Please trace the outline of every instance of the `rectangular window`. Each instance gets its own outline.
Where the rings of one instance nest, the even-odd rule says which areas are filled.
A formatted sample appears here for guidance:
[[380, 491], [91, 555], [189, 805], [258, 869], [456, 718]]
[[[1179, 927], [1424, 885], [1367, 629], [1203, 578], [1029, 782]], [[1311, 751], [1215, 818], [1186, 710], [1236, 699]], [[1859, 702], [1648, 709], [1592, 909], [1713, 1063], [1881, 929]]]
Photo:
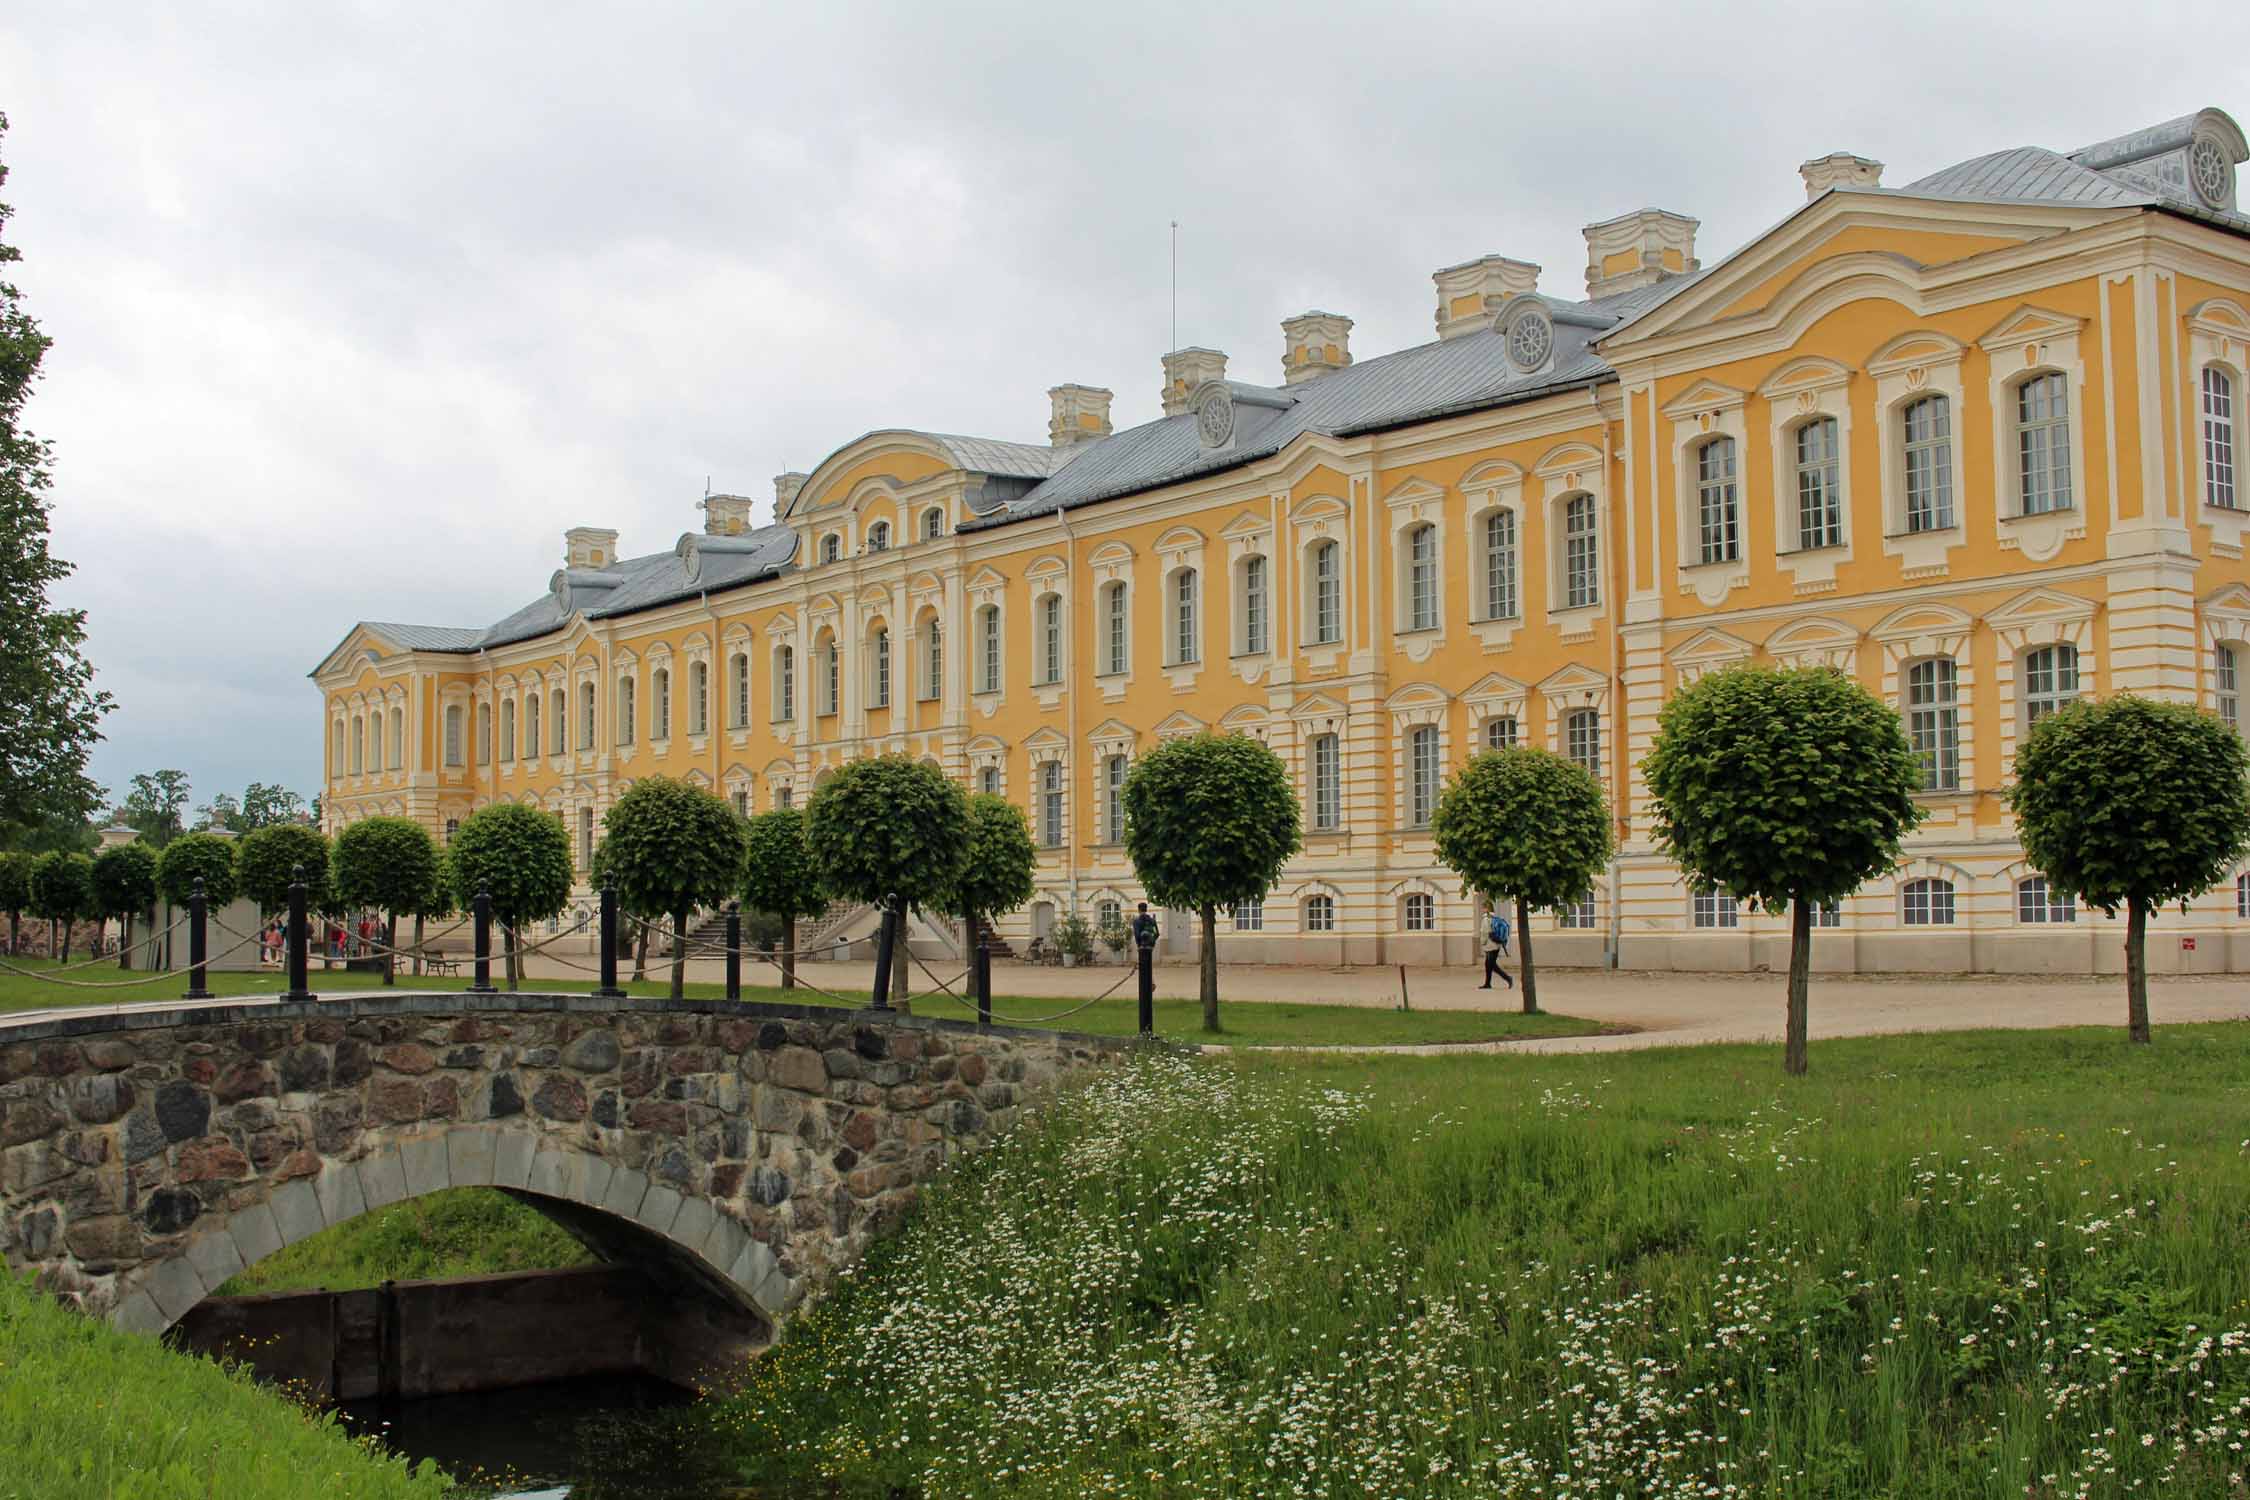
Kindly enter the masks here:
[[1119, 755], [1108, 757], [1104, 766], [1104, 812], [1103, 825], [1107, 842], [1122, 845], [1125, 841], [1125, 826], [1123, 792], [1128, 766], [1127, 757]]
[[1832, 418], [1822, 418], [1800, 425], [1795, 434], [1798, 505], [1798, 549], [1807, 550], [1836, 546], [1842, 544], [1840, 482], [1839, 424]]
[[1041, 602], [1042, 682], [1048, 684], [1060, 683], [1062, 677], [1063, 637], [1061, 618], [1062, 602], [1059, 595], [1049, 594]]
[[1339, 545], [1332, 541], [1318, 544], [1313, 551], [1314, 599], [1313, 640], [1315, 644], [1336, 644], [1341, 640], [1341, 590]]
[[2052, 891], [2044, 877], [2033, 876], [2020, 881], [2017, 887], [2019, 921], [2025, 924], [2043, 925], [2076, 922], [2075, 899], [2068, 893]]
[[820, 648], [820, 677], [821, 699], [819, 713], [824, 716], [837, 714], [839, 707], [839, 653], [834, 643], [830, 642]]
[[747, 729], [750, 722], [750, 679], [748, 654], [737, 654], [731, 658], [731, 720], [734, 728]]
[[2027, 725], [2034, 724], [2076, 698], [2080, 684], [2075, 646], [2066, 643], [2034, 649], [2024, 657], [2024, 703]]
[[1340, 825], [1340, 740], [1334, 733], [1315, 736], [1312, 742], [1312, 825], [1317, 831], [1332, 831]]
[[2216, 366], [2206, 366], [2201, 374], [2202, 426], [2207, 505], [2231, 509], [2237, 506], [2236, 471], [2235, 395], [2233, 379], [2228, 372]]
[[1955, 663], [1949, 658], [1932, 658], [1910, 664], [1908, 676], [1908, 728], [1910, 740], [1921, 761], [1925, 791], [1951, 791], [1959, 789], [1959, 754]]
[[789, 722], [794, 720], [795, 663], [793, 646], [782, 646], [779, 652], [776, 679], [776, 720], [782, 722]]
[[2070, 439], [2066, 379], [2061, 373], [2047, 373], [2025, 380], [2017, 389], [2017, 423], [2020, 515], [2033, 515], [2070, 509], [2073, 504], [2069, 452]]
[[1308, 932], [1328, 932], [1334, 930], [1335, 920], [1334, 898], [1326, 895], [1315, 895], [1307, 898], [1304, 908], [1304, 929]]
[[1175, 629], [1174, 664], [1192, 664], [1200, 660], [1198, 617], [1198, 575], [1194, 569], [1183, 569], [1174, 578]]
[[1242, 571], [1243, 649], [1246, 654], [1264, 654], [1268, 649], [1266, 559], [1261, 556], [1252, 556], [1244, 561]]
[[1706, 892], [1695, 892], [1693, 899], [1693, 927], [1700, 929], [1733, 929], [1739, 927], [1740, 903], [1723, 889]]
[[1410, 827], [1426, 827], [1432, 819], [1439, 792], [1440, 765], [1437, 729], [1423, 725], [1411, 730], [1408, 737], [1409, 773], [1407, 820]]
[[1518, 612], [1516, 517], [1512, 510], [1499, 510], [1486, 516], [1484, 530], [1485, 618], [1495, 620], [1515, 618]]
[[1736, 484], [1735, 444], [1731, 438], [1721, 437], [1705, 443], [1697, 450], [1697, 488], [1701, 563], [1733, 562], [1739, 558], [1739, 527]]
[[2221, 644], [2216, 647], [2214, 664], [2217, 707], [2222, 720], [2230, 727], [2240, 731], [2241, 725], [2238, 680], [2238, 648], [2231, 644]]
[[501, 708], [501, 740], [500, 759], [505, 762], [513, 762], [516, 757], [516, 701], [511, 698], [503, 701]]
[[1263, 902], [1245, 900], [1236, 902], [1232, 910], [1233, 927], [1235, 931], [1263, 931]]
[[1591, 607], [1598, 603], [1596, 522], [1593, 496], [1580, 494], [1568, 501], [1564, 507], [1565, 579], [1565, 607], [1571, 609]]
[[592, 749], [596, 740], [596, 708], [592, 680], [582, 681], [579, 691], [580, 721], [579, 745], [583, 749]]
[[1598, 711], [1593, 709], [1570, 710], [1565, 722], [1565, 756], [1583, 768], [1598, 781], [1603, 779], [1600, 723]]
[[1903, 444], [1906, 531], [1910, 533], [1949, 529], [1954, 525], [1951, 477], [1950, 403], [1945, 396], [1931, 395], [1908, 404], [1901, 412]]
[[1127, 669], [1128, 623], [1128, 604], [1126, 586], [1122, 582], [1109, 585], [1106, 594], [1106, 657], [1105, 669], [1108, 674], [1123, 674]]
[[569, 746], [568, 692], [557, 688], [550, 693], [551, 720], [550, 753], [559, 756], [567, 753]]
[[1408, 538], [1408, 628], [1414, 630], [1434, 629], [1438, 624], [1436, 528], [1425, 524], [1414, 529]]
[[1427, 932], [1435, 930], [1436, 922], [1435, 899], [1426, 893], [1416, 892], [1406, 896], [1403, 905], [1404, 929], [1409, 932]]
[[1596, 927], [1596, 912], [1594, 899], [1590, 895], [1576, 903], [1560, 906], [1554, 909], [1558, 927], [1573, 930], [1590, 930]]
[[1811, 925], [1816, 928], [1835, 928], [1841, 925], [1840, 903], [1833, 901], [1816, 904], [1813, 909]]
[[[636, 682], [632, 676], [626, 675], [618, 678], [617, 687], [618, 744], [629, 745], [634, 742], [637, 730], [636, 721]], [[512, 731], [512, 726], [504, 723], [504, 729]]]
[[984, 766], [979, 773], [979, 791], [984, 794], [998, 795], [1001, 789], [999, 768], [992, 766]]
[[1905, 925], [1953, 925], [1955, 918], [1955, 889], [1949, 881], [1937, 879], [1916, 879], [1906, 883], [1902, 892], [1902, 914]]
[[1000, 660], [1001, 640], [999, 612], [996, 606], [986, 606], [979, 613], [980, 635], [979, 682], [978, 691], [988, 693], [998, 691], [1002, 664]]
[[732, 801], [737, 817], [748, 818], [750, 814], [750, 792], [746, 789], [738, 789], [732, 793]]
[[1064, 794], [1062, 767], [1058, 761], [1046, 761], [1041, 767], [1041, 843], [1048, 848], [1060, 847], [1063, 842]]
[[1512, 748], [1518, 743], [1519, 733], [1516, 719], [1509, 716], [1500, 716], [1486, 720], [1484, 726], [1484, 740], [1486, 751], [1496, 751]]
[[690, 670], [691, 697], [690, 702], [690, 733], [694, 735], [708, 734], [709, 722], [709, 672], [707, 663], [699, 661], [692, 664]]
[[926, 624], [924, 645], [926, 675], [922, 697], [926, 700], [936, 700], [941, 697], [943, 662], [942, 628], [934, 617]]
[[461, 709], [458, 705], [446, 707], [444, 721], [444, 738], [445, 764], [456, 767], [463, 763], [463, 722]]
[[890, 636], [887, 629], [879, 629], [874, 633], [873, 654], [874, 659], [873, 706], [879, 709], [887, 709], [891, 706], [892, 686], [892, 670]]
[[524, 727], [525, 739], [525, 755], [527, 759], [535, 759], [540, 753], [540, 740], [543, 720], [539, 696], [534, 693], [527, 698]]

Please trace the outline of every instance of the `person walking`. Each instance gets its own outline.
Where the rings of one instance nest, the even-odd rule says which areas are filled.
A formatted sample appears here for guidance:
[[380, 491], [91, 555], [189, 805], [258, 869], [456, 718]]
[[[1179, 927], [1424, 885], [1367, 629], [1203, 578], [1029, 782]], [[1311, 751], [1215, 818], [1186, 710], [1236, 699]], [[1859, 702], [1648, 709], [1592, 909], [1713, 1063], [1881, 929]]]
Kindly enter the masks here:
[[1489, 915], [1486, 929], [1484, 955], [1484, 979], [1479, 988], [1489, 990], [1493, 978], [1496, 974], [1510, 989], [1514, 989], [1514, 981], [1507, 971], [1500, 967], [1500, 959], [1507, 951], [1512, 929], [1508, 920], [1496, 907]]

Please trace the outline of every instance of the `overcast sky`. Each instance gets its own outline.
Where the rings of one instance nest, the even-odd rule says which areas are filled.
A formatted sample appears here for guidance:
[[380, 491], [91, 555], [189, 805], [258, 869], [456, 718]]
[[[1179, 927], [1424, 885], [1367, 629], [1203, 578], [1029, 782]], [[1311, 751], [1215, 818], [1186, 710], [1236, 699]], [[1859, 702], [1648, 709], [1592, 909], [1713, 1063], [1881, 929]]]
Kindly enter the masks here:
[[80, 568], [60, 596], [91, 611], [91, 654], [118, 704], [92, 768], [119, 795], [133, 771], [180, 766], [203, 799], [256, 778], [318, 791], [322, 717], [307, 672], [359, 618], [482, 626], [542, 591], [572, 524], [615, 526], [628, 553], [659, 550], [696, 525], [704, 484], [772, 501], [771, 479], [875, 427], [910, 426], [1044, 442], [1048, 386], [1072, 380], [1113, 388], [1119, 427], [1153, 418], [1169, 331], [1167, 221], [1180, 220], [1179, 341], [1224, 349], [1238, 378], [1278, 379], [1281, 319], [1312, 306], [1351, 315], [1360, 358], [1430, 339], [1433, 269], [1495, 251], [1542, 264], [1542, 291], [1583, 294], [1583, 224], [1651, 204], [1696, 216], [1708, 265], [1803, 201], [1796, 163], [1838, 149], [1883, 159], [1892, 186], [1981, 152], [2030, 143], [2065, 150], [2213, 104], [2250, 121], [2250, 7], [2088, 5], [1812, 7], [1000, 5], [100, 4], [19, 3], [0, 12], [0, 93], [20, 287], [54, 342], [28, 423], [57, 446], [55, 548]]

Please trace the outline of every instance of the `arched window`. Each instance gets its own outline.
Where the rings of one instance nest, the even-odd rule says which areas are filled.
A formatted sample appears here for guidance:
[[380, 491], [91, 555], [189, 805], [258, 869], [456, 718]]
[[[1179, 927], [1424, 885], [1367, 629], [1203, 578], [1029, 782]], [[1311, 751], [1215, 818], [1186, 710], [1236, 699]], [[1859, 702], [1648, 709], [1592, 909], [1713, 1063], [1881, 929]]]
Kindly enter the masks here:
[[1706, 564], [1736, 561], [1740, 555], [1735, 444], [1733, 438], [1721, 436], [1703, 443], [1696, 451], [1696, 482], [1700, 562]]
[[939, 620], [933, 616], [925, 624], [923, 650], [925, 672], [922, 697], [927, 701], [941, 698], [943, 669], [942, 630]]
[[[405, 758], [405, 722], [403, 709], [394, 707], [390, 712], [391, 727], [389, 764], [392, 770], [404, 770]], [[485, 756], [489, 760], [489, 734], [484, 738]]]
[[671, 676], [668, 667], [659, 667], [652, 670], [651, 739], [661, 744], [670, 738], [672, 715]]
[[1959, 788], [1957, 675], [1954, 661], [1942, 657], [1913, 662], [1908, 669], [1908, 728], [1910, 740], [1922, 763], [1924, 791], [1951, 791]]
[[[489, 765], [492, 760], [492, 720], [490, 704], [480, 703], [475, 706], [475, 729], [472, 750], [475, 765]], [[394, 768], [402, 767], [403, 761], [403, 718], [401, 710], [392, 710], [394, 731], [393, 760]]]
[[1413, 527], [1406, 539], [1406, 628], [1410, 630], [1435, 629], [1438, 623], [1437, 576], [1437, 534], [1434, 524]]
[[1109, 675], [1124, 674], [1128, 669], [1129, 618], [1127, 590], [1125, 582], [1115, 581], [1104, 587], [1105, 647], [1104, 673]]
[[2076, 648], [2067, 642], [2033, 649], [2024, 657], [2024, 711], [2027, 728], [2078, 697], [2079, 677]]
[[2201, 376], [2201, 408], [2206, 504], [2231, 510], [2237, 507], [2236, 464], [2236, 397], [2233, 376], [2218, 366], [2205, 366]]
[[592, 749], [596, 742], [596, 705], [592, 678], [582, 679], [579, 690], [580, 728], [578, 743], [581, 749]]
[[888, 709], [891, 705], [891, 685], [892, 671], [890, 635], [887, 627], [879, 627], [873, 632], [872, 647], [872, 666], [871, 701], [876, 709]]
[[794, 647], [784, 643], [776, 649], [776, 667], [774, 677], [774, 720], [785, 723], [794, 721], [795, 677]]
[[1952, 444], [1949, 398], [1933, 394], [1912, 401], [1900, 409], [1906, 531], [1911, 533], [1950, 529], [1955, 524], [1952, 488]]
[[870, 553], [877, 553], [885, 551], [889, 548], [891, 531], [888, 522], [877, 521], [869, 529], [866, 550]]
[[1808, 550], [1837, 546], [1842, 543], [1839, 424], [1833, 417], [1822, 417], [1801, 424], [1794, 433], [1796, 487], [1798, 502], [1797, 549]]
[[1269, 649], [1269, 607], [1266, 558], [1260, 554], [1244, 558], [1240, 566], [1240, 605], [1241, 649], [1246, 654], [1265, 654]]
[[1059, 761], [1048, 760], [1040, 766], [1041, 801], [1040, 806], [1040, 837], [1042, 845], [1051, 848], [1059, 847], [1063, 844], [1064, 793], [1062, 767]]
[[820, 542], [820, 561], [824, 564], [836, 563], [841, 557], [841, 538], [839, 534], [831, 532], [824, 535]]
[[636, 738], [637, 683], [631, 672], [618, 677], [615, 691], [618, 726], [618, 744], [631, 746]]
[[463, 762], [463, 715], [460, 705], [448, 705], [444, 712], [444, 742], [445, 764], [450, 767], [459, 767]]
[[1483, 584], [1484, 618], [1492, 620], [1515, 618], [1518, 613], [1517, 550], [1516, 517], [1513, 510], [1491, 511], [1483, 521]]
[[1330, 733], [1315, 736], [1310, 743], [1311, 825], [1317, 831], [1333, 831], [1341, 825], [1341, 792], [1340, 738]]
[[2073, 503], [2070, 458], [2070, 428], [2066, 377], [2051, 371], [2025, 379], [2015, 388], [2019, 515], [2032, 515], [2071, 509]]
[[825, 638], [817, 650], [819, 697], [816, 713], [823, 716], [835, 715], [839, 710], [840, 685], [839, 678], [838, 648], [833, 638]]
[[942, 508], [932, 507], [924, 511], [922, 517], [922, 538], [926, 541], [939, 539], [943, 536], [945, 528], [945, 515]]
[[1594, 498], [1586, 493], [1567, 499], [1563, 506], [1564, 596], [1566, 609], [1589, 608], [1598, 603], [1598, 534]]
[[351, 721], [351, 741], [350, 772], [354, 775], [363, 774], [365, 763], [365, 720], [363, 715], [354, 715]]
[[558, 686], [550, 690], [549, 698], [551, 715], [550, 744], [550, 755], [562, 755], [568, 752], [569, 744], [568, 689]]
[[2224, 723], [2240, 732], [2242, 726], [2239, 690], [2239, 647], [2231, 643], [2218, 643], [2214, 653], [2214, 683], [2217, 709]]
[[988, 765], [980, 769], [978, 779], [979, 791], [984, 794], [999, 795], [1001, 791], [1001, 773], [997, 766]]
[[331, 775], [340, 777], [349, 773], [346, 723], [341, 719], [334, 724]]
[[1407, 824], [1411, 827], [1419, 828], [1428, 826], [1434, 813], [1439, 790], [1440, 772], [1438, 733], [1436, 727], [1424, 725], [1410, 729], [1407, 739], [1408, 769]]
[[1340, 545], [1334, 541], [1321, 541], [1312, 548], [1312, 599], [1311, 640], [1316, 645], [1337, 644], [1341, 639], [1342, 585], [1340, 571]]
[[1727, 891], [1722, 888], [1709, 891], [1694, 892], [1691, 918], [1693, 927], [1701, 929], [1733, 929], [1739, 927], [1740, 903]]
[[1233, 930], [1238, 932], [1263, 930], [1264, 903], [1262, 899], [1256, 900], [1244, 899], [1236, 901], [1231, 910]]
[[730, 720], [735, 729], [748, 729], [750, 722], [750, 662], [746, 651], [732, 654], [729, 662], [730, 684]]
[[1600, 715], [1596, 709], [1582, 708], [1569, 711], [1565, 720], [1565, 756], [1583, 768], [1598, 781], [1603, 779]]
[[543, 722], [542, 708], [539, 693], [535, 691], [527, 694], [525, 700], [524, 729], [524, 755], [527, 760], [539, 757]]
[[1903, 922], [1907, 925], [1953, 925], [1955, 913], [1955, 889], [1951, 882], [1941, 879], [1921, 878], [1907, 881], [1901, 890]]
[[1104, 835], [1106, 842], [1117, 845], [1124, 844], [1126, 832], [1123, 794], [1129, 763], [1125, 755], [1113, 755], [1106, 758], [1103, 765]]
[[1436, 926], [1434, 897], [1425, 892], [1414, 892], [1407, 895], [1402, 903], [1403, 925], [1407, 932], [1433, 932]]
[[1335, 929], [1335, 905], [1333, 897], [1323, 894], [1317, 894], [1307, 898], [1304, 904], [1303, 927], [1306, 932], [1329, 932]]
[[2069, 893], [2052, 891], [2044, 876], [2032, 875], [2020, 881], [2016, 886], [2019, 921], [2025, 924], [2039, 925], [2076, 922], [2075, 900]]
[[1511, 716], [1496, 716], [1486, 720], [1483, 727], [1485, 750], [1492, 751], [1505, 750], [1515, 746], [1519, 739], [1518, 721]]
[[1058, 684], [1062, 679], [1063, 657], [1062, 601], [1060, 595], [1049, 593], [1040, 600], [1040, 682], [1044, 684]]
[[1197, 570], [1183, 567], [1173, 578], [1173, 664], [1191, 664], [1200, 660], [1200, 643], [1198, 581]]
[[709, 727], [709, 664], [700, 660], [692, 663], [690, 670], [690, 694], [689, 713], [690, 733], [696, 735], [707, 734]]
[[500, 719], [500, 759], [504, 762], [513, 762], [516, 757], [516, 739], [517, 707], [515, 698], [511, 696], [502, 700]]
[[977, 612], [976, 692], [993, 693], [999, 691], [1001, 679], [1001, 629], [998, 605], [984, 605]]

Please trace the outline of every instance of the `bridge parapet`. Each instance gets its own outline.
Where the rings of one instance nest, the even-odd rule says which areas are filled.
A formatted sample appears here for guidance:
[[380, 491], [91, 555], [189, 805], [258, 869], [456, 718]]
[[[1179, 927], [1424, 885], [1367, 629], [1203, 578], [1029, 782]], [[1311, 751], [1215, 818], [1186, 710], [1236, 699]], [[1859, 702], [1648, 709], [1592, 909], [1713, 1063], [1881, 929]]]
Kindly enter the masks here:
[[415, 993], [334, 1001], [88, 1013], [0, 1027], [0, 1256], [119, 1327], [160, 1332], [243, 1267], [330, 1225], [445, 1186], [494, 1185], [537, 1205], [614, 1259], [638, 1260], [661, 1279], [692, 1281], [740, 1313], [734, 1341], [762, 1337], [897, 1217], [946, 1158], [1012, 1126], [1033, 1091], [1127, 1050], [1109, 1039], [786, 1005], [596, 999], [588, 995]]

